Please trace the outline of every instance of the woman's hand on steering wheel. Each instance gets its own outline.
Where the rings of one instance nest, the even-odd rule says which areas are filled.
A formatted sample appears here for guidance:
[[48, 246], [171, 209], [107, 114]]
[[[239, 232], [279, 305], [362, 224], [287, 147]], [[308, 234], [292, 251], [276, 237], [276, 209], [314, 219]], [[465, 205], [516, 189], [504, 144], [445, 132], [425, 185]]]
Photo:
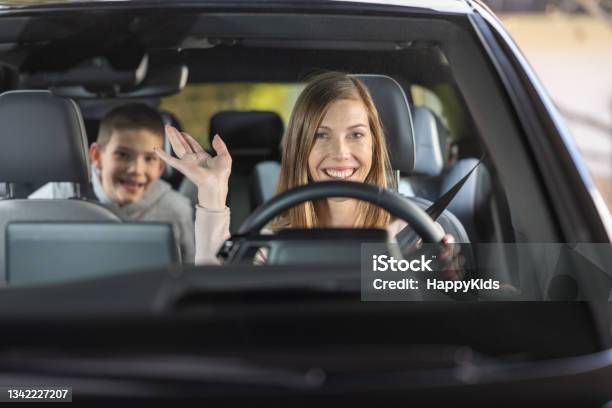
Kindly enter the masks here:
[[184, 132], [180, 132], [172, 126], [165, 126], [166, 134], [177, 157], [173, 157], [161, 149], [154, 149], [158, 156], [166, 163], [182, 173], [198, 187], [198, 204], [209, 209], [224, 209], [228, 191], [228, 182], [231, 171], [232, 159], [225, 144], [217, 134], [213, 139], [212, 146], [216, 153], [214, 157], [207, 153], [192, 136]]

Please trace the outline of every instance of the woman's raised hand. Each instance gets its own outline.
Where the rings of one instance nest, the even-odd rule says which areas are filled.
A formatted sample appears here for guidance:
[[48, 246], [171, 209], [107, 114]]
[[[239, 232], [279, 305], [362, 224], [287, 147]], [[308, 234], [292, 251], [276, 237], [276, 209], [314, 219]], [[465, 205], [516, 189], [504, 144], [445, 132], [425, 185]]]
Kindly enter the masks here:
[[228, 182], [231, 171], [232, 160], [225, 144], [217, 134], [213, 139], [212, 146], [216, 153], [215, 158], [208, 154], [193, 137], [184, 132], [180, 132], [172, 126], [166, 126], [166, 134], [177, 157], [173, 157], [161, 149], [154, 149], [158, 156], [166, 163], [182, 173], [198, 187], [198, 199], [199, 205], [210, 209], [224, 209], [228, 190]]

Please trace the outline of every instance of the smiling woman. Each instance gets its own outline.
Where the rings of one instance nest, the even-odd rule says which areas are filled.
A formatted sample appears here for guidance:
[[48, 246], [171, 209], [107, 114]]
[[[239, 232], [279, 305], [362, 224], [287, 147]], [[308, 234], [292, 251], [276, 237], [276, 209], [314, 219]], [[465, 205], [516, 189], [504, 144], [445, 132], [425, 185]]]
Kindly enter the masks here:
[[[371, 96], [362, 82], [356, 78], [342, 73], [328, 72], [314, 77], [299, 97], [288, 125], [288, 129], [282, 145], [284, 159], [282, 163], [277, 193], [311, 182], [340, 179], [367, 183], [386, 188], [390, 186], [391, 168], [378, 113]], [[288, 227], [309, 228], [324, 226], [345, 227], [371, 227], [386, 228], [390, 222], [389, 214], [368, 203], [338, 198], [333, 198], [316, 204], [309, 202], [293, 208], [273, 223], [274, 228]]]
[[[313, 77], [297, 100], [289, 121], [288, 128], [282, 143], [283, 157], [277, 191], [279, 193], [313, 182], [340, 179], [366, 183], [386, 188], [391, 185], [391, 168], [379, 116], [371, 96], [363, 83], [355, 77], [340, 72], [326, 72]], [[155, 150], [164, 161], [185, 174], [198, 188], [198, 204], [196, 214], [196, 263], [217, 263], [215, 255], [223, 242], [229, 238], [229, 209], [225, 206], [232, 161], [227, 148], [218, 135], [213, 140], [213, 147], [217, 154], [214, 158], [208, 155], [192, 136], [168, 127], [168, 135], [178, 159], [172, 157], [161, 149]], [[293, 207], [272, 222], [269, 229], [329, 227], [387, 228], [392, 237], [407, 225], [401, 220], [393, 221], [389, 213], [370, 203], [344, 198], [329, 198], [316, 202], [306, 202]]]

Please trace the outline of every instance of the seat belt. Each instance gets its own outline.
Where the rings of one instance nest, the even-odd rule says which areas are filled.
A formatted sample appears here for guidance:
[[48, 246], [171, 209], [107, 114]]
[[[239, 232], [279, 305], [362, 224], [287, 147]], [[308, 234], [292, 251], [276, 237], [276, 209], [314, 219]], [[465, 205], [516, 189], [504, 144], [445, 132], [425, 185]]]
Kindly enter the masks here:
[[[452, 201], [471, 175], [486, 157], [485, 153], [479, 160], [473, 168], [444, 194], [428, 207], [425, 211], [434, 221], [436, 221]], [[396, 234], [396, 240], [401, 247], [416, 242], [418, 236], [409, 224]]]

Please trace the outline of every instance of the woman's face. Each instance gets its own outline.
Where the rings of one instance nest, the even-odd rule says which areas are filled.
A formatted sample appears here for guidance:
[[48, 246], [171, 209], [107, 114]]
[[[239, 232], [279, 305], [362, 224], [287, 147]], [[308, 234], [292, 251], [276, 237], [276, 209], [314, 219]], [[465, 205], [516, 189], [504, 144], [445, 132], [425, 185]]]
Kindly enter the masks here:
[[366, 107], [360, 99], [340, 99], [331, 104], [316, 132], [314, 144], [308, 159], [308, 166], [310, 178], [314, 181], [348, 180], [359, 182], [364, 182], [371, 169], [373, 152], [373, 137], [370, 129]]

